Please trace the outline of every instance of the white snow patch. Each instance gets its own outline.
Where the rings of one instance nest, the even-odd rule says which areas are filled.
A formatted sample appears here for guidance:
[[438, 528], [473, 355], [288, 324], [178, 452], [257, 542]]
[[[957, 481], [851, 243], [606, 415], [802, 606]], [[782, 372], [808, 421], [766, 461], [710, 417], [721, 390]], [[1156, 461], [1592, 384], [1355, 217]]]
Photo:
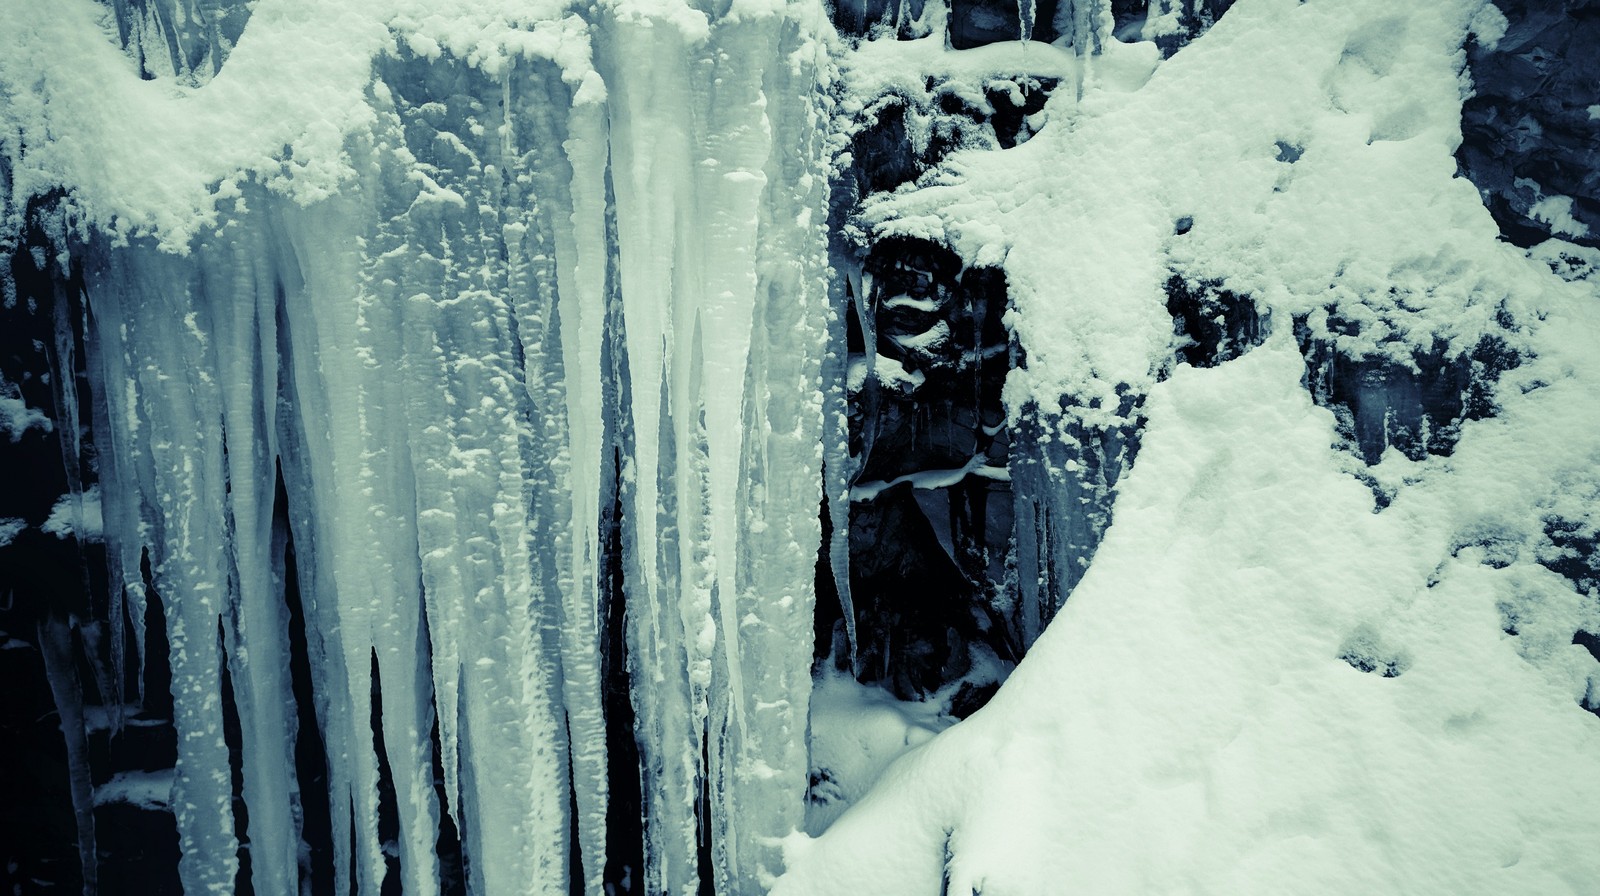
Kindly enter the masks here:
[[103, 522], [99, 487], [91, 487], [80, 495], [66, 494], [59, 498], [41, 529], [46, 533], [63, 539], [74, 535], [82, 541], [99, 541], [103, 539]]
[[1565, 236], [1579, 238], [1587, 236], [1589, 231], [1587, 226], [1572, 215], [1574, 201], [1571, 197], [1558, 195], [1543, 197], [1529, 208], [1533, 218], [1549, 225], [1553, 233]]
[[126, 771], [117, 773], [108, 781], [95, 789], [94, 800], [96, 805], [102, 806], [117, 803], [127, 803], [146, 810], [159, 811], [170, 811], [174, 777], [174, 769], [152, 771]]
[[851, 487], [850, 498], [853, 502], [871, 501], [890, 488], [903, 484], [909, 484], [916, 489], [935, 489], [952, 487], [971, 474], [997, 481], [1009, 481], [1010, 475], [1006, 468], [989, 465], [987, 456], [980, 454], [960, 468], [916, 471], [886, 481], [880, 480], [861, 482]]
[[36, 428], [47, 434], [53, 428], [51, 420], [41, 411], [26, 404], [17, 385], [0, 378], [0, 432], [7, 436], [12, 443], [18, 442], [29, 429]]
[[876, 356], [872, 368], [872, 374], [887, 387], [899, 390], [908, 394], [921, 387], [926, 380], [926, 374], [920, 370], [908, 371], [900, 361], [880, 354]]

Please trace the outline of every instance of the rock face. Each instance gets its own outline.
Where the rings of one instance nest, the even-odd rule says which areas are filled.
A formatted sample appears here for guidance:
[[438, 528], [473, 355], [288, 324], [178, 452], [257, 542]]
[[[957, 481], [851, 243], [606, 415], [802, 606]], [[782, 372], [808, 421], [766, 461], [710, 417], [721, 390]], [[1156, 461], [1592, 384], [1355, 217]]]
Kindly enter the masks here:
[[[926, 239], [869, 239], [854, 224], [860, 204], [912, 181], [958, 149], [1003, 149], [1027, 141], [1057, 80], [1019, 75], [975, 84], [930, 79], [920, 94], [886, 93], [839, 127], [850, 136], [848, 162], [836, 175], [831, 194], [832, 249], [848, 331], [847, 409], [852, 495], [849, 517], [849, 586], [853, 597], [856, 673], [864, 681], [883, 683], [904, 698], [925, 694], [968, 673], [973, 649], [1013, 662], [1021, 653], [1015, 577], [1011, 570], [1014, 495], [1009, 477], [1011, 439], [1001, 392], [1007, 372], [1017, 361], [1003, 317], [1008, 307], [1005, 277], [997, 268], [966, 267], [951, 249]], [[956, 10], [950, 25], [953, 45], [962, 15]], [[823, 636], [819, 654], [835, 647]]]
[[[849, 139], [848, 152], [832, 186], [830, 231], [849, 333], [848, 414], [853, 488], [848, 544], [858, 678], [884, 683], [903, 698], [927, 693], [966, 674], [973, 649], [1015, 662], [1054, 614], [1054, 594], [1066, 594], [1079, 579], [1110, 521], [1112, 489], [1137, 452], [1143, 396], [1125, 391], [1115, 409], [1028, 406], [1009, 421], [1001, 395], [1006, 373], [1027, 362], [1002, 322], [1009, 304], [1003, 271], [965, 267], [952, 250], [930, 239], [871, 239], [854, 220], [863, 204], [912, 182], [957, 150], [1000, 150], [1025, 142], [1042, 123], [1041, 113], [1060, 80], [1019, 71], [982, 79], [929, 77], [920, 92], [894, 87], [835, 125]], [[1123, 0], [1109, 6], [1066, 0], [1017, 4], [1006, 0], [966, 0], [950, 4], [946, 38], [956, 51], [1022, 38], [1093, 53], [1098, 16], [1110, 15], [1117, 40], [1144, 40], [1146, 29], [1168, 55], [1211, 26], [1231, 4], [1226, 0]], [[1169, 306], [1175, 322], [1174, 361], [1209, 366], [1237, 356], [1260, 340], [1263, 330], [1249, 299], [1174, 281]], [[927, 33], [920, 4], [837, 5], [834, 24], [845, 34], [911, 39]], [[819, 656], [837, 648], [826, 620], [819, 619]], [[1111, 410], [1116, 425], [1075, 422]]]
[[1334, 410], [1341, 432], [1366, 464], [1377, 464], [1390, 446], [1414, 461], [1429, 454], [1448, 455], [1456, 442], [1461, 421], [1488, 417], [1494, 410], [1489, 394], [1498, 375], [1516, 365], [1518, 355], [1499, 341], [1486, 339], [1468, 354], [1448, 354], [1442, 344], [1413, 352], [1404, 361], [1385, 356], [1362, 356], [1340, 351], [1334, 340], [1313, 337], [1303, 323], [1296, 330], [1307, 365], [1307, 382], [1317, 403]]
[[1593, 0], [1504, 0], [1497, 4], [1507, 19], [1506, 33], [1495, 42], [1469, 44], [1468, 59], [1475, 95], [1463, 105], [1463, 142], [1457, 156], [1462, 170], [1478, 187], [1507, 240], [1526, 247], [1553, 237], [1590, 247], [1600, 246], [1600, 3]]
[[111, 0], [120, 40], [139, 64], [141, 76], [148, 79], [161, 75], [175, 76], [202, 83], [219, 71], [232, 48], [242, 34], [254, 5], [250, 0]]
[[[989, 630], [1002, 637], [990, 646], [1006, 654], [1003, 627], [991, 626], [990, 611], [1004, 591], [1004, 567], [1011, 530], [1009, 482], [1004, 478], [1009, 448], [1001, 391], [1008, 366], [1008, 335], [1000, 320], [1006, 306], [1004, 276], [994, 269], [961, 269], [952, 252], [930, 243], [888, 240], [872, 247], [865, 266], [873, 342], [853, 346], [850, 411], [851, 452], [860, 464], [852, 501], [850, 541], [852, 592], [857, 595], [858, 657], [863, 675], [889, 682], [903, 696], [928, 691], [966, 672], [967, 645]], [[855, 320], [852, 334], [865, 330]]]

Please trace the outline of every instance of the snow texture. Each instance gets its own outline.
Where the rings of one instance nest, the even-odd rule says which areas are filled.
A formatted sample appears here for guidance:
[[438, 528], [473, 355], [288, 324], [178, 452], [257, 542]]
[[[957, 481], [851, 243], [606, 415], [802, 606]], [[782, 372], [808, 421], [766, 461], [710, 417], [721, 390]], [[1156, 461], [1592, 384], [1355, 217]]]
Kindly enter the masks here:
[[[1593, 844], [1600, 835], [1600, 729], [1588, 712], [1600, 667], [1573, 636], [1596, 625], [1600, 596], [1551, 570], [1550, 521], [1583, 517], [1570, 495], [1593, 494], [1600, 451], [1600, 372], [1591, 361], [1600, 312], [1593, 283], [1549, 275], [1569, 257], [1548, 246], [1532, 259], [1502, 241], [1471, 183], [1454, 176], [1467, 30], [1504, 22], [1473, 2], [1246, 2], [1141, 82], [1109, 51], [1084, 63], [1082, 93], [1054, 93], [1047, 126], [1015, 150], [961, 153], [915, 185], [868, 203], [862, 221], [877, 235], [936, 239], [976, 266], [1003, 260], [1014, 304], [1012, 323], [1028, 361], [1006, 384], [1013, 415], [1035, 407], [1074, 426], [1113, 425], [1125, 393], [1145, 396], [1139, 458], [1117, 487], [1114, 519], [1095, 558], [1049, 628], [987, 708], [896, 761], [873, 790], [818, 838], [794, 837], [775, 893], [1231, 892], [1583, 893], [1600, 872]], [[1452, 455], [1409, 458], [1391, 447], [1361, 480], [1330, 410], [1313, 403], [1293, 321], [1309, 343], [1330, 342], [1351, 356], [1409, 364], [1430, 349], [1463, 354], [1489, 335], [1515, 345], [1523, 363], [1500, 377], [1493, 416], [1463, 423]], [[1163, 285], [1173, 273], [1251, 297], [1269, 323], [1265, 344], [1214, 367], [1173, 366]]]
[[49, 516], [41, 527], [41, 531], [59, 538], [75, 537], [83, 541], [99, 541], [103, 539], [103, 524], [99, 490], [94, 488], [80, 493], [63, 495], [53, 507]]
[[21, 397], [20, 391], [16, 385], [0, 379], [0, 432], [13, 442], [19, 441], [30, 429], [37, 429], [48, 434], [52, 429], [52, 423], [45, 413], [35, 408], [29, 407]]

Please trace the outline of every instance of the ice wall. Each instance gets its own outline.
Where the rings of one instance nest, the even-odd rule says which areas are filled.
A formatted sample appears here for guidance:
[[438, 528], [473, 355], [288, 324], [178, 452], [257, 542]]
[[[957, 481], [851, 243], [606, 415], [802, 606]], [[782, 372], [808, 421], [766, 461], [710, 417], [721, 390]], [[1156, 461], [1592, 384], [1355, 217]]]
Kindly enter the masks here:
[[[606, 4], [578, 15], [557, 6], [436, 17], [402, 4], [330, 7], [262, 3], [237, 54], [189, 4], [118, 4], [121, 38], [141, 52], [164, 41], [193, 76], [163, 99], [130, 81], [152, 73], [87, 45], [80, 61], [183, 130], [196, 156], [256, 159], [210, 183], [155, 183], [169, 204], [117, 220], [121, 175], [37, 151], [44, 128], [160, 155], [163, 137], [65, 106], [12, 108], [19, 137], [6, 139], [8, 200], [52, 179], [73, 191], [57, 263], [82, 271], [102, 431], [96, 432], [115, 590], [143, 599], [142, 550], [167, 617], [179, 759], [173, 792], [186, 892], [233, 892], [244, 844], [256, 893], [292, 893], [309, 876], [296, 727], [287, 587], [298, 591], [327, 773], [336, 890], [438, 892], [441, 831], [459, 832], [470, 893], [757, 892], [780, 870], [775, 841], [801, 825], [821, 462], [821, 359], [828, 336], [819, 79], [827, 77], [819, 8], [806, 4]], [[644, 819], [610, 812], [603, 662], [625, 663], [631, 682]], [[346, 106], [299, 99], [293, 75], [239, 95], [229, 75], [298, 60], [308, 33], [328, 47], [365, 81], [334, 88]], [[313, 136], [277, 145], [229, 128], [228, 114], [263, 115]], [[645, 868], [607, 869], [608, 825], [644, 838]], [[621, 494], [621, 546], [607, 550], [602, 515]], [[51, 88], [86, 102], [64, 66], [43, 73]], [[625, 656], [601, 657], [608, 626], [624, 626]], [[248, 821], [236, 815], [229, 763], [239, 764]], [[610, 563], [624, 569], [622, 594], [602, 588]], [[235, 711], [244, 737], [232, 750], [223, 729]], [[288, 583], [284, 538], [294, 539], [296, 581]], [[18, 41], [43, 53], [49, 36], [28, 32]], [[173, 168], [134, 177], [205, 178]]]

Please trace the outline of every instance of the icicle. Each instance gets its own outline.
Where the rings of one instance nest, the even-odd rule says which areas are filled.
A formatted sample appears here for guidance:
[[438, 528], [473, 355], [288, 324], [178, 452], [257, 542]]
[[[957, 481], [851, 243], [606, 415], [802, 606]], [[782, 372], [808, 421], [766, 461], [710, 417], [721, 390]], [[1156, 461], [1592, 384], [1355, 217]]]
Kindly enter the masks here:
[[293, 750], [296, 729], [289, 675], [287, 622], [280, 583], [274, 581], [272, 535], [276, 448], [275, 407], [264, 399], [277, 393], [276, 281], [267, 265], [271, 254], [258, 223], [247, 217], [229, 223], [216, 241], [199, 254], [207, 295], [208, 328], [215, 340], [229, 488], [227, 492], [234, 599], [225, 630], [225, 645], [242, 732], [243, 794], [249, 813], [252, 882], [257, 893], [290, 892], [297, 888], [299, 832]]
[[228, 749], [222, 734], [222, 710], [217, 684], [222, 659], [215, 632], [229, 595], [229, 578], [221, 563], [227, 552], [224, 540], [225, 474], [222, 461], [220, 403], [210, 345], [197, 323], [195, 280], [187, 263], [142, 246], [113, 252], [107, 270], [90, 272], [89, 301], [121, 324], [117, 333], [99, 333], [97, 338], [121, 341], [130, 348], [129, 386], [140, 423], [154, 433], [139, 489], [154, 512], [151, 563], [156, 590], [166, 602], [178, 759], [173, 796], [182, 853], [179, 870], [186, 892], [232, 891], [237, 865], [230, 781], [215, 770], [228, 768]]
[[847, 405], [849, 356], [845, 313], [837, 309], [846, 308], [848, 284], [856, 288], [860, 285], [859, 268], [852, 265], [845, 277], [828, 277], [828, 332], [826, 344], [834, 348], [824, 354], [821, 366], [823, 405], [823, 484], [826, 510], [832, 529], [827, 549], [834, 586], [840, 605], [846, 636], [849, 666], [854, 670], [856, 663], [857, 639], [854, 603], [849, 577], [849, 490], [859, 471], [859, 463], [850, 453]]
[[603, 446], [604, 411], [600, 361], [606, 320], [607, 233], [606, 228], [606, 122], [602, 105], [604, 87], [598, 74], [591, 74], [574, 98], [563, 148], [571, 169], [571, 228], [554, 227], [559, 281], [562, 359], [565, 379], [565, 423], [570, 461], [565, 492], [570, 495], [564, 628], [562, 634], [563, 683], [569, 730], [573, 745], [573, 774], [587, 893], [601, 893], [605, 863], [607, 794], [606, 721], [601, 703], [600, 596], [603, 557], [600, 540], [601, 468], [609, 453]]
[[[584, 891], [605, 893], [609, 789], [602, 673], [603, 583], [610, 575], [602, 502], [621, 495], [628, 645], [649, 843], [636, 879], [655, 892], [755, 892], [780, 866], [774, 842], [800, 825], [806, 781], [805, 734], [823, 447], [822, 349], [841, 323], [826, 316], [823, 162], [816, 94], [820, 9], [743, 9], [717, 20], [678, 2], [645, 13], [623, 3], [603, 7], [592, 26], [562, 22], [562, 40], [593, 41], [599, 66], [586, 73], [580, 54], [523, 48], [498, 62], [396, 54], [378, 60], [370, 121], [345, 139], [354, 179], [309, 206], [248, 184], [237, 207], [180, 258], [143, 246], [114, 250], [93, 280], [93, 369], [109, 385], [96, 416], [109, 457], [102, 467], [114, 577], [142, 645], [141, 548], [148, 544], [156, 588], [168, 610], [180, 759], [176, 791], [187, 891], [231, 890], [237, 873], [219, 678], [225, 660], [240, 718], [254, 890], [291, 892], [302, 869], [288, 623], [274, 532], [275, 467], [284, 478], [318, 727], [326, 751], [336, 890], [437, 892], [439, 816], [428, 733], [437, 722], [445, 804], [462, 838], [471, 892], [570, 892], [574, 822]], [[187, 65], [198, 26], [155, 4], [128, 27], [155, 67]], [[836, 572], [849, 616], [846, 507], [851, 466], [843, 430], [830, 438]], [[379, 837], [380, 743], [386, 757], [399, 821], [399, 881]], [[843, 418], [842, 364], [830, 369], [833, 411]], [[716, 841], [710, 870], [700, 865], [700, 841]]]
[[[662, 447], [674, 447], [664, 424], [672, 411], [668, 373], [675, 312], [674, 289], [678, 276], [677, 218], [693, 207], [684, 190], [694, 182], [692, 148], [686, 126], [693, 122], [686, 96], [695, 35], [685, 35], [670, 18], [634, 20], [631, 13], [607, 18], [600, 62], [609, 90], [611, 178], [617, 216], [618, 264], [634, 442], [633, 455], [626, 471], [631, 559], [625, 578], [637, 584], [629, 594], [633, 632], [629, 651], [640, 665], [642, 684], [636, 705], [646, 769], [647, 842], [644, 881], [647, 891], [686, 894], [698, 889], [698, 877], [693, 863], [698, 841], [694, 805], [698, 792], [702, 734], [692, 722], [689, 683], [670, 670], [704, 661], [707, 651], [696, 651], [683, 630], [677, 593], [683, 570], [669, 559], [657, 516], [674, 521], [672, 502], [682, 497], [660, 487], [674, 475], [663, 467]], [[683, 9], [683, 19], [695, 22], [701, 14]]]
[[38, 624], [37, 638], [53, 700], [59, 719], [67, 756], [69, 785], [77, 828], [77, 839], [84, 894], [91, 896], [98, 891], [98, 870], [93, 789], [83, 705], [83, 693], [77, 674], [71, 626], [52, 612]]

